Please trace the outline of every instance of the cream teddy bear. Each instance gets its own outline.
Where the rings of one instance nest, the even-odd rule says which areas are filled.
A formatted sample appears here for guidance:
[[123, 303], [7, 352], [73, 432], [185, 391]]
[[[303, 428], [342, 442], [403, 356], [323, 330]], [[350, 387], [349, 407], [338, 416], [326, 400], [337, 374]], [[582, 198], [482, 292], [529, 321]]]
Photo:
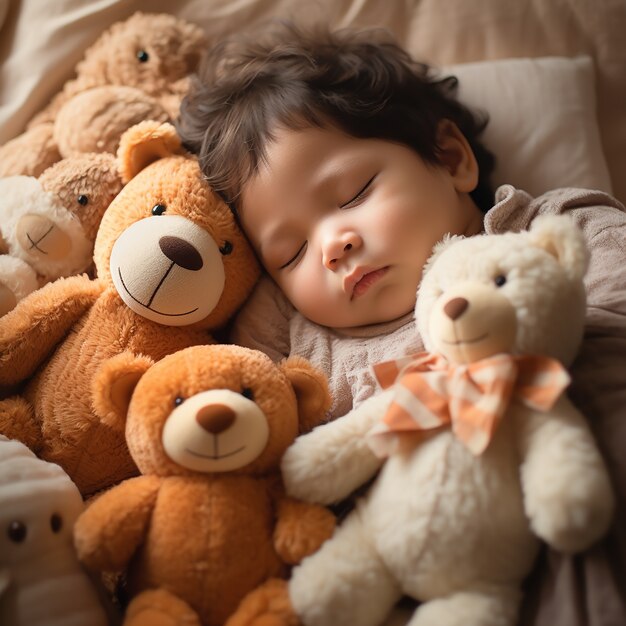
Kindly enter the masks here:
[[114, 155], [89, 153], [66, 158], [46, 169], [39, 177], [18, 175], [0, 179], [0, 317], [15, 307], [17, 303], [37, 288], [58, 278], [78, 274], [89, 270], [93, 263], [93, 247], [100, 221], [107, 207], [124, 186]]
[[532, 566], [541, 538], [560, 551], [573, 552], [587, 548], [607, 530], [614, 505], [608, 474], [585, 419], [562, 392], [570, 380], [563, 366], [572, 362], [582, 337], [585, 312], [584, 275], [589, 258], [582, 235], [566, 216], [537, 217], [530, 232], [451, 239], [438, 246], [421, 283], [416, 308], [419, 329], [428, 352], [411, 359], [382, 364], [374, 370], [385, 389], [343, 417], [299, 438], [286, 454], [281, 465], [288, 494], [305, 500], [328, 504], [342, 499], [382, 468], [369, 491], [321, 550], [296, 568], [288, 584], [273, 581], [247, 598], [227, 626], [261, 624], [270, 612], [278, 623], [312, 626], [374, 626], [382, 623], [403, 593], [422, 602], [410, 620], [410, 626], [510, 626], [516, 622], [521, 582]]

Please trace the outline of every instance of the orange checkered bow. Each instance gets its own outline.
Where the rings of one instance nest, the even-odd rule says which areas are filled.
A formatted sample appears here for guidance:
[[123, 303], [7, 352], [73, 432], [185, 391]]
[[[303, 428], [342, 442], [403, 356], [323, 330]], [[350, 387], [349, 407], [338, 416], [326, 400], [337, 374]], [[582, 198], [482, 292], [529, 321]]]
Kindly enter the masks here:
[[393, 402], [382, 420], [370, 433], [368, 443], [378, 456], [388, 456], [397, 448], [398, 434], [436, 429], [450, 424], [454, 433], [474, 455], [480, 455], [487, 448], [512, 397], [536, 410], [545, 411], [550, 409], [570, 382], [569, 374], [557, 360], [542, 356], [498, 354], [473, 363], [457, 365], [450, 364], [443, 356], [423, 352], [416, 355], [374, 365], [374, 373], [383, 388], [396, 384]]

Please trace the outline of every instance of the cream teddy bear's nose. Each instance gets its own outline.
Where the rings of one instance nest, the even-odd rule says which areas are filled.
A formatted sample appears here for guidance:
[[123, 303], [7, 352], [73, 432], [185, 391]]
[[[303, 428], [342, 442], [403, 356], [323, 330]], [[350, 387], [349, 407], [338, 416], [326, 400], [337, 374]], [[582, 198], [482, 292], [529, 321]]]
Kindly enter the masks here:
[[468, 307], [469, 303], [467, 299], [459, 297], [455, 297], [445, 304], [443, 308], [444, 313], [453, 321], [459, 318], [465, 311]]

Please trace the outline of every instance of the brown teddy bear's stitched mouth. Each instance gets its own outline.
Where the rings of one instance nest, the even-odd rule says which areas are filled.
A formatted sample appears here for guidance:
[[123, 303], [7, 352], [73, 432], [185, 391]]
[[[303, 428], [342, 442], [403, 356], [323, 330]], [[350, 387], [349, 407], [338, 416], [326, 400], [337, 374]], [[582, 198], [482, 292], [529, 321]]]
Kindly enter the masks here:
[[160, 315], [171, 317], [178, 317], [188, 315], [198, 310], [198, 306], [193, 309], [182, 313], [165, 313], [152, 308], [144, 304], [140, 301], [133, 295], [125, 284], [121, 271], [121, 267], [118, 267], [118, 275], [120, 279], [121, 283], [125, 290], [132, 300], [136, 302], [143, 307]]

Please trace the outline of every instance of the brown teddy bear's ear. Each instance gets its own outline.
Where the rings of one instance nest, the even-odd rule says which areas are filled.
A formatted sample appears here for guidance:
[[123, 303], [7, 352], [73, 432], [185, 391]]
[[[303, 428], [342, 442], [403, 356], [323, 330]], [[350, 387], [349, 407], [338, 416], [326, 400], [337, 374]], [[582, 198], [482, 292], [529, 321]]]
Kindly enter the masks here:
[[141, 377], [154, 363], [150, 358], [143, 356], [137, 356], [129, 352], [123, 352], [103, 362], [96, 372], [91, 382], [91, 399], [92, 405], [107, 426], [124, 431], [127, 413], [133, 391]]
[[294, 356], [283, 361], [280, 366], [293, 387], [297, 400], [300, 432], [303, 433], [326, 421], [326, 414], [331, 404], [331, 399], [326, 378], [321, 371], [314, 368], [305, 358]]
[[125, 184], [139, 172], [151, 163], [161, 158], [184, 153], [180, 140], [172, 124], [148, 120], [131, 127], [121, 137], [117, 155], [121, 175]]

